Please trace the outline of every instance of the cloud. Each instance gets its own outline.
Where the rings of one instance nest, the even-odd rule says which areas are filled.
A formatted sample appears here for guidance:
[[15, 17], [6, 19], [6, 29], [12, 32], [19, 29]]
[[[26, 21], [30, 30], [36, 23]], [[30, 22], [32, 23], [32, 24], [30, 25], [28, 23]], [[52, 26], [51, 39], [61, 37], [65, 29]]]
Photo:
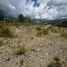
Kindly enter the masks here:
[[[31, 18], [35, 18], [48, 19], [58, 19], [59, 17], [59, 19], [63, 18], [67, 18], [67, 1], [65, 0], [0, 0], [0, 6], [2, 6], [6, 7], [2, 9], [6, 9], [4, 10], [8, 11], [8, 13], [13, 15], [17, 15], [21, 13], [25, 16], [29, 16]], [[1, 8], [2, 7], [0, 7], [0, 8]], [[6, 10], [7, 9], [9, 10]]]

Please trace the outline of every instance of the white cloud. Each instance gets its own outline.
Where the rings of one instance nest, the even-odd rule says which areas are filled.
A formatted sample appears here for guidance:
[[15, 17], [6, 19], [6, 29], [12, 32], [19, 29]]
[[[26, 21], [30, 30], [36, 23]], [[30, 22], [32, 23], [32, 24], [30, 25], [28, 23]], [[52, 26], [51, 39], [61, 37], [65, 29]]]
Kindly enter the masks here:
[[0, 0], [0, 4], [5, 6], [8, 7], [8, 5], [10, 9], [15, 11], [17, 13], [23, 13], [24, 16], [28, 16], [32, 18], [38, 18], [51, 19], [64, 18], [65, 17], [66, 19], [67, 15], [67, 0], [37, 0], [37, 4], [39, 4], [38, 8], [36, 5], [34, 8], [34, 3], [35, 5], [34, 1], [30, 0], [28, 0], [28, 3], [27, 0]]
[[[39, 18], [52, 19], [56, 19], [57, 17], [61, 18], [63, 16], [67, 17], [64, 15], [67, 15], [67, 1], [65, 0], [39, 0], [36, 2], [41, 4], [40, 5], [39, 7], [33, 7], [34, 3], [30, 0], [26, 5], [24, 11], [25, 11], [24, 14], [27, 15], [28, 15], [34, 18]], [[64, 13], [64, 11], [65, 11], [65, 12]]]
[[13, 5], [9, 4], [8, 3], [9, 7], [9, 8], [14, 9], [12, 10], [16, 9]]

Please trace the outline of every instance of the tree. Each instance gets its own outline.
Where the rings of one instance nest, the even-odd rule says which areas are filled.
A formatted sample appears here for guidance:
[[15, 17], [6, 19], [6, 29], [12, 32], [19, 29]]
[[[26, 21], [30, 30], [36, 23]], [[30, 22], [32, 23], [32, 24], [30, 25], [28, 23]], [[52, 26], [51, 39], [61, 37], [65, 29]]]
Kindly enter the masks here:
[[4, 16], [2, 15], [0, 15], [0, 20], [4, 20]]
[[21, 23], [22, 22], [24, 21], [24, 18], [23, 14], [19, 14], [18, 19]]
[[1, 10], [0, 11], [0, 21], [4, 20], [4, 16], [5, 12]]

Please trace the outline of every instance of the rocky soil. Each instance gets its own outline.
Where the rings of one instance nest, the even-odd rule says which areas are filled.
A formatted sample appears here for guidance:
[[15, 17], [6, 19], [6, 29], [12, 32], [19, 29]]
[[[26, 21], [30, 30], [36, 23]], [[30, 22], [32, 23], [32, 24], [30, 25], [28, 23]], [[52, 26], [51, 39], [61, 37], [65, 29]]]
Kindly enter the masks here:
[[[60, 36], [60, 33], [55, 33], [49, 32], [49, 34], [41, 37], [37, 37], [36, 35], [37, 31], [36, 30], [36, 26], [18, 26], [20, 27], [11, 26], [10, 29], [15, 33], [16, 37], [12, 38], [8, 38], [0, 37], [0, 41], [4, 42], [3, 43], [2, 47], [1, 45], [0, 48], [0, 67], [47, 67], [47, 65], [51, 63], [53, 61], [54, 57], [58, 57], [61, 61], [60, 63], [62, 63], [62, 67], [67, 67], [67, 39], [64, 38]], [[15, 46], [17, 45], [21, 45], [19, 44], [24, 45], [25, 45], [25, 46], [27, 50], [25, 54], [20, 55], [16, 55], [15, 52]]]

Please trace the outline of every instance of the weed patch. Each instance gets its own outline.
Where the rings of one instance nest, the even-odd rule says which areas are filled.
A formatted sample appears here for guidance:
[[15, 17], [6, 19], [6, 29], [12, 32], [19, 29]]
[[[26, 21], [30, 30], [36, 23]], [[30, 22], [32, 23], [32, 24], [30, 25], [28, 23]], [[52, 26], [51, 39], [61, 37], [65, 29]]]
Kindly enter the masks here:
[[25, 55], [26, 51], [27, 51], [25, 46], [23, 45], [18, 45], [16, 48], [15, 54], [18, 55], [23, 55], [21, 54]]
[[13, 32], [7, 27], [1, 27], [0, 30], [0, 37], [13, 37]]

